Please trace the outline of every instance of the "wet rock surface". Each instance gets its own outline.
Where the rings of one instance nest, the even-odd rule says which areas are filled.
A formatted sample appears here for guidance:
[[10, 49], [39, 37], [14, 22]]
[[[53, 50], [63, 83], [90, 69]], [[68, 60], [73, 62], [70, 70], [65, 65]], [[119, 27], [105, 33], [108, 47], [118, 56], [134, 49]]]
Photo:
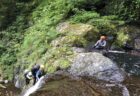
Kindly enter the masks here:
[[74, 61], [73, 62], [72, 67], [71, 65], [70, 73], [77, 76], [88, 76], [97, 77], [95, 78], [99, 79], [112, 82], [121, 82], [123, 81], [125, 77], [124, 74], [114, 62], [110, 59], [106, 57], [99, 53], [93, 52], [89, 53], [82, 53], [78, 54]]
[[4, 87], [0, 87], [0, 96], [18, 96], [20, 94], [21, 90], [15, 87], [14, 86], [12, 83], [6, 83], [8, 84], [1, 85]]
[[[65, 74], [61, 75], [59, 73], [59, 79], [57, 78], [53, 78], [53, 80], [46, 82], [46, 84], [42, 87], [43, 88], [39, 90], [30, 96], [121, 96], [121, 92], [118, 92], [122, 90], [116, 87], [106, 87], [106, 83], [102, 81], [95, 79], [86, 77], [82, 77], [76, 78], [69, 76], [64, 75], [66, 76], [63, 75]], [[116, 93], [116, 90], [120, 90], [118, 91]], [[110, 93], [112, 92], [114, 91], [114, 93]]]
[[132, 76], [128, 78], [129, 79], [124, 82], [124, 83], [128, 89], [130, 94], [130, 96], [140, 96], [140, 86], [139, 81], [140, 83], [140, 77]]
[[29, 96], [139, 96], [140, 94], [140, 90], [139, 92], [140, 85], [138, 83], [140, 79], [140, 78], [135, 78], [135, 79], [132, 77], [127, 78], [122, 84], [111, 83], [100, 80], [94, 78], [86, 77], [74, 77], [67, 73], [67, 74], [60, 72], [64, 74], [56, 74], [49, 77], [49, 79], [46, 79], [46, 84], [43, 85], [41, 89], [40, 89], [34, 93]]

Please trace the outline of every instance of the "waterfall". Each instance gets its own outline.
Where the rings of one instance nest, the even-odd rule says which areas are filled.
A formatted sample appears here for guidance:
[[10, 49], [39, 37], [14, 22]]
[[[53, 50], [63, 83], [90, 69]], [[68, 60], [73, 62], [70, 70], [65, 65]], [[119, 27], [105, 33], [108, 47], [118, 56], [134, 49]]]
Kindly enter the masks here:
[[122, 92], [123, 96], [130, 96], [129, 92], [126, 86], [121, 84], [118, 84], [119, 87], [122, 88]]
[[36, 84], [28, 89], [23, 96], [28, 96], [36, 91], [41, 88], [41, 86], [46, 82], [44, 80], [45, 76], [42, 76]]
[[123, 96], [130, 96], [128, 89], [127, 90], [126, 86], [123, 86]]
[[106, 84], [106, 87], [112, 87], [117, 86], [122, 89], [122, 96], [130, 96], [129, 91], [125, 85], [119, 84]]

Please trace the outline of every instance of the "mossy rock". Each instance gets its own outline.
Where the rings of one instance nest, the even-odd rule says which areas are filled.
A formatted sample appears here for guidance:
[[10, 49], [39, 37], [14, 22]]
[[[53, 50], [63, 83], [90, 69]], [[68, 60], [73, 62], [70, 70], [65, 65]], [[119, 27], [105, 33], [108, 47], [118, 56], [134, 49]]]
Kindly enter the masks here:
[[93, 31], [93, 28], [95, 28], [91, 25], [84, 24], [80, 23], [76, 24], [71, 24], [68, 22], [63, 22], [65, 23], [61, 23], [56, 27], [58, 28], [56, 28], [58, 32], [62, 33], [69, 32], [69, 34], [75, 35], [82, 36], [86, 34], [88, 33], [86, 32]]
[[60, 37], [52, 41], [51, 45], [55, 47], [58, 46], [72, 46], [85, 47], [88, 43], [89, 42], [96, 39], [96, 37], [99, 31], [94, 26], [85, 24], [77, 23], [79, 24], [71, 24], [68, 22], [63, 22], [65, 23], [60, 23], [57, 27], [56, 29], [59, 33], [60, 35], [61, 33]]
[[53, 63], [53, 67], [55, 68], [59, 67], [58, 66], [62, 68], [66, 68], [70, 66], [71, 62], [67, 59], [69, 58], [58, 58], [60, 59], [56, 59]]
[[94, 37], [95, 38], [98, 33], [99, 32], [97, 28], [91, 25], [79, 23], [75, 24], [72, 24], [68, 22], [63, 22], [65, 23], [60, 23], [57, 27], [56, 29], [59, 33], [69, 35], [76, 36], [85, 37], [87, 39], [92, 39], [92, 41]]
[[71, 34], [70, 36], [66, 36], [58, 38], [53, 41], [52, 41], [51, 45], [55, 47], [58, 46], [82, 46], [82, 47], [86, 46], [87, 42], [88, 43], [86, 39], [82, 37], [74, 35], [72, 36]]
[[73, 60], [72, 57], [73, 59], [73, 54], [74, 54], [71, 48], [72, 47], [64, 46], [58, 46], [60, 47], [55, 47], [49, 48], [49, 49], [45, 54], [40, 60], [44, 64], [46, 65], [46, 71], [50, 73], [54, 72], [56, 70], [57, 66], [61, 67], [62, 68], [66, 68], [71, 64], [69, 63]]
[[[59, 57], [67, 55], [71, 55], [72, 53], [72, 49], [71, 51], [70, 47], [66, 47], [65, 45], [65, 47], [61, 46], [62, 47], [54, 47], [50, 49], [47, 51], [46, 56], [51, 58], [55, 58], [56, 56]], [[50, 56], [51, 55], [53, 56]]]
[[[46, 65], [46, 70], [48, 73], [52, 73], [56, 71], [57, 67], [63, 68], [61, 69], [68, 68], [69, 67], [71, 63], [69, 59], [68, 61], [68, 58], [58, 58], [56, 59], [52, 59], [49, 61], [48, 62]], [[49, 64], [48, 65], [48, 63], [49, 63]]]

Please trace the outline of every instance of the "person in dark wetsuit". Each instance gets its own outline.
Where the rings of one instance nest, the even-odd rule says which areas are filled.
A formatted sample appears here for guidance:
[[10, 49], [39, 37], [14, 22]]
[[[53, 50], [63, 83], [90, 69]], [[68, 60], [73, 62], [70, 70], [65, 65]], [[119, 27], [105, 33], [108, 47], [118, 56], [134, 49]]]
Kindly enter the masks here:
[[36, 75], [39, 69], [40, 69], [40, 65], [39, 64], [35, 64], [32, 68], [31, 70], [33, 77], [33, 86], [35, 84], [37, 80], [36, 79]]

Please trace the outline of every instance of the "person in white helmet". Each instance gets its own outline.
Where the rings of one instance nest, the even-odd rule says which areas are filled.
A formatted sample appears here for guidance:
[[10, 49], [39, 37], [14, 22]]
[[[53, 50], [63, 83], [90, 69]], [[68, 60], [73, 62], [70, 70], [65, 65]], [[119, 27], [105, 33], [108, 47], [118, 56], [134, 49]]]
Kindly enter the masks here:
[[26, 85], [28, 85], [29, 84], [31, 79], [33, 78], [32, 73], [31, 71], [30, 73], [30, 71], [26, 69], [24, 72], [25, 82], [26, 80]]

